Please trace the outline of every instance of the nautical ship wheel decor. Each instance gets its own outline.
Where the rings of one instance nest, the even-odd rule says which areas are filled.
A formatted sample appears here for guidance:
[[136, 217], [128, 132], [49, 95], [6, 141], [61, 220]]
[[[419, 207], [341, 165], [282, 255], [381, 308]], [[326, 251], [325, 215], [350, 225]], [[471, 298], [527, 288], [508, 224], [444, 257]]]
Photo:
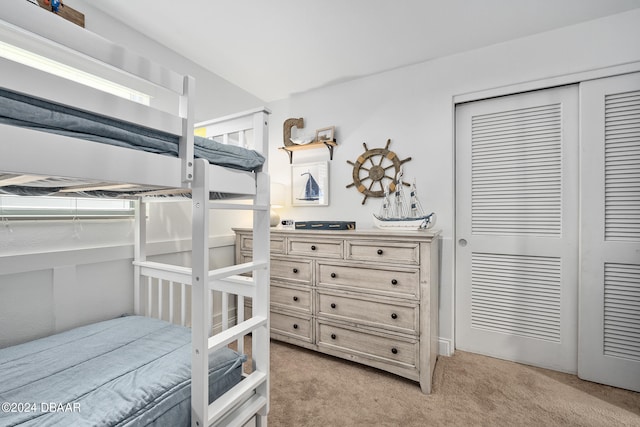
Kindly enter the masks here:
[[[385, 187], [388, 186], [390, 192], [395, 191], [396, 182], [395, 180], [396, 176], [400, 171], [401, 165], [411, 160], [411, 156], [401, 161], [398, 157], [395, 152], [388, 150], [391, 140], [388, 139], [385, 148], [380, 148], [368, 149], [366, 143], [362, 143], [366, 151], [359, 156], [355, 162], [346, 161], [353, 166], [353, 183], [346, 185], [347, 189], [355, 186], [358, 191], [365, 195], [362, 204], [364, 205], [368, 197], [384, 197], [385, 191]], [[404, 182], [404, 185], [410, 185]]]

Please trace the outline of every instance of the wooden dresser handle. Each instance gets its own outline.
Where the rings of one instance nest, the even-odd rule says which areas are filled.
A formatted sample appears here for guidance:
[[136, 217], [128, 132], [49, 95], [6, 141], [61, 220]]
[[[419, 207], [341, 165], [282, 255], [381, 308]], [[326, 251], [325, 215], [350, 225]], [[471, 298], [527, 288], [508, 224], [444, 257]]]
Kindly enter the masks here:
[[377, 252], [378, 255], [382, 255], [383, 254], [383, 250], [382, 249], [378, 249]]
[[293, 324], [293, 328], [296, 329], [298, 329], [298, 324]]
[[336, 304], [335, 303], [331, 303], [330, 305], [332, 309], [335, 309], [336, 308]]
[[331, 275], [331, 278], [335, 278], [337, 276], [336, 273], [331, 273], [330, 277]]
[[391, 351], [393, 354], [397, 354], [398, 352], [397, 348], [393, 347], [391, 350]]
[[293, 273], [298, 273], [298, 269], [297, 268], [293, 268]]
[[331, 339], [335, 339], [334, 340], [337, 338], [336, 334], [331, 334]]
[[298, 297], [297, 296], [293, 296], [293, 301], [298, 301]]
[[396, 279], [392, 279], [391, 282], [392, 285], [397, 285], [398, 281]]
[[397, 319], [398, 315], [396, 313], [392, 313], [391, 316], [392, 319]]
[[315, 251], [316, 250], [316, 246], [314, 245], [312, 245], [311, 248], [312, 251]]

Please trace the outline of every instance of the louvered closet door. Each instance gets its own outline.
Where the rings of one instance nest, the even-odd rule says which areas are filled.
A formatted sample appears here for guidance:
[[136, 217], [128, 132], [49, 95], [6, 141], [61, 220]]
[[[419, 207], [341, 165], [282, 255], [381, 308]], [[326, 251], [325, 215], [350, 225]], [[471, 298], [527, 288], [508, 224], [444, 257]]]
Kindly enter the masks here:
[[578, 87], [571, 86], [498, 98], [461, 105], [456, 108], [456, 280], [456, 348], [464, 350], [567, 372], [577, 372], [577, 317], [578, 141]]
[[579, 377], [640, 392], [640, 74], [629, 75], [586, 82], [581, 87], [582, 110], [581, 115], [582, 136], [581, 247], [579, 361]]

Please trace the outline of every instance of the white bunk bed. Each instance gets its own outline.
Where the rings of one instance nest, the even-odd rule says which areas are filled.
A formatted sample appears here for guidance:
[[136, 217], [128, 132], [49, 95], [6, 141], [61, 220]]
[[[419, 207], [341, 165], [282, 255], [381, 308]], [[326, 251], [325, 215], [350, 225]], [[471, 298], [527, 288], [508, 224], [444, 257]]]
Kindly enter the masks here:
[[[177, 156], [141, 151], [124, 146], [112, 146], [69, 135], [64, 132], [51, 133], [29, 127], [0, 124], [0, 187], [26, 188], [41, 185], [39, 190], [63, 187], [83, 193], [111, 192], [139, 199], [136, 217], [134, 299], [136, 314], [156, 317], [190, 326], [190, 379], [191, 425], [197, 427], [213, 425], [227, 426], [242, 425], [255, 417], [257, 425], [265, 425], [269, 406], [269, 181], [266, 166], [220, 166], [202, 158], [195, 158], [193, 107], [194, 79], [171, 71], [26, 2], [16, 2], [0, 11], [0, 43], [8, 43], [101, 76], [111, 81], [152, 95], [147, 106], [0, 57], [0, 88], [111, 119], [117, 123], [124, 122], [175, 137], [178, 145]], [[192, 267], [188, 268], [151, 262], [146, 259], [145, 205], [149, 197], [174, 193], [190, 193], [193, 214], [192, 235]], [[209, 212], [213, 209], [249, 209], [253, 211], [254, 247], [253, 262], [213, 270], [209, 269]], [[253, 149], [265, 155], [268, 151], [267, 128], [268, 110], [258, 109], [196, 125], [207, 129], [207, 136], [231, 137], [242, 144], [253, 141]], [[251, 367], [237, 384], [210, 403], [210, 357], [235, 342], [239, 352], [243, 351], [243, 339], [251, 333]], [[225, 317], [222, 333], [212, 334], [212, 295], [213, 291], [229, 295], [253, 298], [253, 317], [230, 327]], [[22, 347], [0, 349], [0, 375], [6, 367], [3, 362], [27, 351]], [[166, 288], [179, 288], [184, 296], [186, 287], [191, 287], [191, 299], [174, 302], [175, 292], [163, 293]], [[142, 425], [141, 417], [130, 421], [109, 421], [114, 425]], [[69, 425], [70, 418], [54, 418], [50, 425]], [[11, 392], [0, 388], [0, 400], [11, 402]], [[26, 419], [25, 425], [45, 425], [37, 419]], [[251, 203], [234, 203], [237, 198], [250, 199]], [[135, 389], [124, 400], [134, 399]], [[148, 425], [164, 425], [158, 419]], [[237, 151], [222, 153], [234, 157]], [[190, 318], [184, 314], [190, 308]], [[41, 349], [48, 346], [39, 342]]]

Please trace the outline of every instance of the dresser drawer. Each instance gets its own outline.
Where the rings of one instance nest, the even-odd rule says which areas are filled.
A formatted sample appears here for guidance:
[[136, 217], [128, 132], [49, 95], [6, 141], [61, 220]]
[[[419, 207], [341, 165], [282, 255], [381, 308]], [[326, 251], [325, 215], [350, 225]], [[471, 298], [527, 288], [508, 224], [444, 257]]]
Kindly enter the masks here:
[[412, 243], [377, 241], [359, 241], [355, 240], [351, 241], [346, 241], [346, 259], [355, 260], [380, 262], [398, 264], [419, 265], [419, 243]]
[[[284, 253], [285, 245], [283, 236], [272, 236], [270, 239], [270, 249], [271, 253], [277, 253], [279, 254]], [[245, 251], [253, 251], [253, 234], [243, 234], [239, 236], [240, 240], [240, 250]]]
[[389, 301], [378, 301], [360, 298], [356, 295], [348, 295], [329, 293], [317, 290], [317, 315], [368, 326], [383, 328], [413, 335], [417, 335], [419, 328], [419, 313], [417, 304], [395, 304]]
[[[312, 276], [312, 260], [280, 259], [271, 257], [270, 262], [270, 276], [271, 280], [282, 280], [300, 284], [310, 284]], [[247, 254], [242, 254], [239, 261], [244, 263], [252, 261], [252, 256]], [[247, 275], [251, 275], [251, 273], [247, 273]]]
[[356, 330], [330, 323], [317, 321], [317, 339], [319, 347], [330, 348], [347, 352], [355, 355], [415, 369], [418, 358], [418, 343], [414, 340], [408, 340], [395, 337], [375, 334], [362, 330]]
[[310, 287], [305, 287], [299, 288], [290, 286], [286, 286], [282, 284], [276, 284], [272, 282], [270, 287], [271, 297], [271, 306], [276, 307], [280, 306], [288, 309], [299, 310], [310, 315], [312, 310], [312, 299], [311, 295], [312, 291]]
[[311, 281], [312, 273], [312, 264], [311, 260], [280, 259], [272, 257], [270, 265], [271, 273], [271, 279], [284, 280], [296, 282], [301, 282], [307, 284]]
[[329, 239], [315, 238], [311, 237], [307, 238], [296, 237], [288, 239], [288, 254], [291, 255], [331, 258], [343, 258], [344, 245], [344, 241], [340, 239]]
[[378, 293], [413, 298], [419, 298], [419, 272], [417, 269], [387, 268], [377, 268], [359, 267], [318, 263], [318, 285], [325, 286], [341, 286], [366, 290]]
[[310, 316], [299, 316], [278, 312], [271, 310], [270, 317], [271, 332], [280, 334], [295, 338], [302, 339], [307, 342], [312, 342], [313, 337], [312, 332], [312, 320]]

